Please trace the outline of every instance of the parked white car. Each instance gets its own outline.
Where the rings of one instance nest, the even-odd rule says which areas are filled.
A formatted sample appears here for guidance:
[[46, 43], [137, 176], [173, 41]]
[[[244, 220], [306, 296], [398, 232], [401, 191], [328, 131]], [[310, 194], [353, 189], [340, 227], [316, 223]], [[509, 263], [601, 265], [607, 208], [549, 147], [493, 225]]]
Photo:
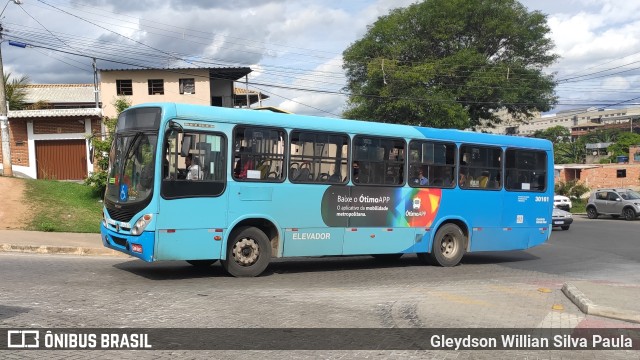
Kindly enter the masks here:
[[568, 211], [572, 208], [572, 203], [570, 199], [568, 197], [560, 195], [555, 195], [554, 198], [554, 206], [559, 209], [563, 210]]

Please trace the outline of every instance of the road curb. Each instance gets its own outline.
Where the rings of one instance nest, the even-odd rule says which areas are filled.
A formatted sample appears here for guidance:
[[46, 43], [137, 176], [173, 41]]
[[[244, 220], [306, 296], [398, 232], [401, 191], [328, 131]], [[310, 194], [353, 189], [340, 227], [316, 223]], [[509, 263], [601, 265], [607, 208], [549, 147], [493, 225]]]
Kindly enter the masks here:
[[640, 323], [640, 313], [635, 311], [604, 306], [595, 304], [583, 293], [575, 286], [569, 283], [563, 283], [562, 292], [585, 314], [600, 316], [629, 322]]
[[125, 257], [129, 257], [129, 256], [110, 249], [77, 247], [55, 246], [51, 246], [43, 245], [39, 246], [29, 245], [0, 244], [0, 251], [5, 252], [19, 252], [26, 253], [49, 254], [83, 255], [86, 256], [104, 256]]

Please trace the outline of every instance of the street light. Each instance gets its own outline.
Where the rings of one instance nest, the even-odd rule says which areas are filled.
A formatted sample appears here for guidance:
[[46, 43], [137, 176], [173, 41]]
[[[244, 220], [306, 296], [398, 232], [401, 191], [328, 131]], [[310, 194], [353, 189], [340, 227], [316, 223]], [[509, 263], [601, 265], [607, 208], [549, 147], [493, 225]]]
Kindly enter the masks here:
[[[0, 48], [0, 120], [0, 125], [2, 149], [3, 176], [13, 176], [10, 146], [10, 139], [9, 135], [7, 109], [5, 89], [4, 76], [1, 51], [1, 45]], [[22, 0], [8, 0], [0, 14], [0, 20], [9, 3], [12, 2], [18, 5], [22, 5]], [[0, 23], [0, 31], [2, 31], [2, 27]], [[0, 34], [0, 40], [1, 38], [1, 32]]]

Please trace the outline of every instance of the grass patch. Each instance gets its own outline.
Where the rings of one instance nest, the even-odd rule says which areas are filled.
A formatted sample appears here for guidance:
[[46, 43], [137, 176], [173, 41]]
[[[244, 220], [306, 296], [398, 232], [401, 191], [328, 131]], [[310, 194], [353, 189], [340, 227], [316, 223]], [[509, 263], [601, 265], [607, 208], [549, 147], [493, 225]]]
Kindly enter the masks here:
[[587, 199], [572, 199], [572, 204], [571, 213], [586, 213], [586, 209]]
[[33, 217], [27, 226], [27, 230], [55, 232], [99, 233], [102, 216], [102, 202], [94, 196], [90, 187], [85, 185], [72, 182], [45, 180], [26, 180], [26, 198], [33, 213]]

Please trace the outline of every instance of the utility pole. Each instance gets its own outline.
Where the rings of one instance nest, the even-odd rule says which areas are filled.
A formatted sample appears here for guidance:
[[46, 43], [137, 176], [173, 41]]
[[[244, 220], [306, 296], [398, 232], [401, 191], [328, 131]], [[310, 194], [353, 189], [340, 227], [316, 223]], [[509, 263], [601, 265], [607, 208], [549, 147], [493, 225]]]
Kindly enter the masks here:
[[[0, 23], [0, 124], [2, 148], [3, 166], [3, 176], [13, 176], [11, 156], [10, 143], [8, 114], [7, 101], [5, 91], [5, 85], [1, 50], [2, 34], [3, 28]], [[11, 2], [18, 5], [22, 5], [22, 0], [8, 0], [0, 14], [0, 20], [3, 14], [6, 9], [8, 4]]]
[[[1, 46], [0, 42], [0, 107], [0, 125], [2, 144], [3, 170], [3, 176], [13, 176], [12, 168], [10, 144], [8, 113], [5, 89], [4, 74], [2, 61]], [[0, 32], [2, 31], [2, 27], [0, 24]]]
[[93, 62], [94, 80], [94, 86], [95, 104], [95, 108], [99, 108], [99, 98], [98, 79], [96, 59], [97, 58], [93, 58]]

